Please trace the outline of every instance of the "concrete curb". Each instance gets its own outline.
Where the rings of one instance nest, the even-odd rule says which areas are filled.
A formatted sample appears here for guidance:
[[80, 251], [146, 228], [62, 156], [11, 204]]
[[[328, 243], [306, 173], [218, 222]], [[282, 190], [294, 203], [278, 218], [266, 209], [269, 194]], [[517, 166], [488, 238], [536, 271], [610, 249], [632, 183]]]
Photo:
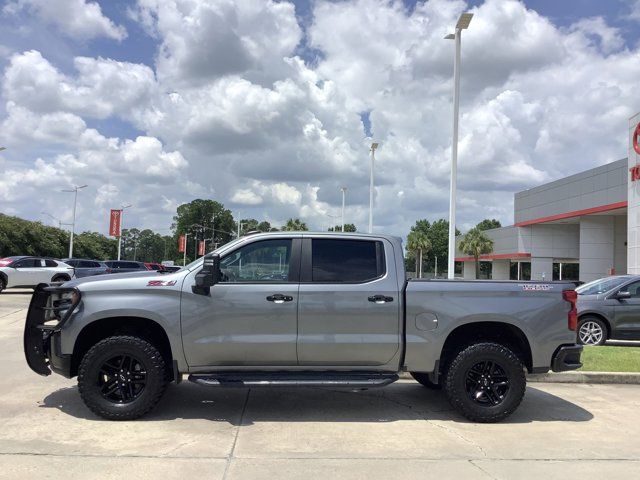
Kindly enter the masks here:
[[[583, 372], [569, 371], [569, 372], [534, 374], [527, 375], [527, 381], [531, 383], [569, 383], [592, 384], [640, 384], [640, 373], [630, 372]], [[399, 378], [413, 380], [409, 373], [404, 372], [400, 374]]]
[[640, 373], [630, 372], [590, 372], [571, 371], [567, 372], [539, 374], [527, 375], [528, 382], [569, 383], [596, 384], [640, 384]]

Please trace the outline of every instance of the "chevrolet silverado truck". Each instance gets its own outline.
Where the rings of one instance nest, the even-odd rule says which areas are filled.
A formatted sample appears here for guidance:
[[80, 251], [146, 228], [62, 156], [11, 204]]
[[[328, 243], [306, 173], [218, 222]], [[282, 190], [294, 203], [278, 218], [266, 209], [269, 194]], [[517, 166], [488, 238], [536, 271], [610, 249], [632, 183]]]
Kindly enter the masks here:
[[286, 232], [252, 235], [235, 240], [174, 273], [126, 273], [39, 285], [32, 298], [25, 323], [24, 346], [27, 363], [37, 373], [46, 377], [52, 371], [77, 380], [82, 401], [98, 416], [115, 420], [135, 419], [149, 412], [160, 399], [169, 382], [179, 383], [186, 373], [189, 381], [208, 387], [314, 386], [357, 390], [388, 385], [406, 371], [427, 388], [442, 388], [453, 408], [474, 422], [497, 422], [513, 412], [524, 397], [527, 373], [579, 369], [582, 346], [576, 344], [576, 294], [571, 283], [545, 282], [406, 280], [401, 239], [382, 235]]

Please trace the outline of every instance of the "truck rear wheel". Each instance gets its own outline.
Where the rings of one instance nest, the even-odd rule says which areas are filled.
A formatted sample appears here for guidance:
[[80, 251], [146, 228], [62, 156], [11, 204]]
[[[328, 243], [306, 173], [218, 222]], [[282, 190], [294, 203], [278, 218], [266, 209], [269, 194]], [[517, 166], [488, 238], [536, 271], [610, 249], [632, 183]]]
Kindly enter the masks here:
[[447, 370], [444, 385], [444, 390], [450, 404], [465, 417], [475, 422], [491, 423], [500, 421], [515, 411], [524, 397], [526, 382], [523, 363], [511, 350], [502, 345], [494, 343], [479, 343], [468, 347], [460, 352], [454, 359]]
[[421, 372], [410, 372], [410, 374], [417, 382], [426, 387], [430, 389], [438, 390], [442, 388], [442, 384], [432, 382], [429, 377], [429, 374]]
[[158, 403], [168, 384], [168, 375], [164, 359], [156, 347], [144, 339], [132, 336], [113, 336], [102, 340], [89, 349], [82, 359], [78, 372], [78, 387], [82, 399], [89, 409], [97, 415], [110, 420], [131, 420], [146, 414]]

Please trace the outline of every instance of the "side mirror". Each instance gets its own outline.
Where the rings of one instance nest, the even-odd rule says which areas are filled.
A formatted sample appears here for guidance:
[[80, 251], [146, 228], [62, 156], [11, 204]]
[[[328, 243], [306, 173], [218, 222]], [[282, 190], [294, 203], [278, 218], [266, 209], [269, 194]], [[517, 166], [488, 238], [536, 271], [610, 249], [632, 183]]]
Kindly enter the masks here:
[[218, 254], [214, 254], [204, 258], [202, 269], [195, 275], [195, 284], [192, 289], [195, 293], [207, 295], [209, 294], [209, 289], [221, 280], [220, 262], [220, 258]]
[[614, 298], [618, 299], [616, 300], [630, 299], [631, 297], [631, 293], [628, 291], [619, 291], [615, 294]]

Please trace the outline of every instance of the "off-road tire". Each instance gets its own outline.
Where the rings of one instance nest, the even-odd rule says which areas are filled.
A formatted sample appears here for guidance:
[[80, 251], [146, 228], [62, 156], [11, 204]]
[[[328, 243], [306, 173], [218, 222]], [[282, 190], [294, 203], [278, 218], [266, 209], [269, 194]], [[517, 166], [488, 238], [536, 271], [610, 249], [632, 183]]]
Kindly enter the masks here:
[[[524, 396], [526, 387], [526, 380], [523, 363], [520, 358], [505, 346], [495, 343], [480, 343], [470, 346], [461, 351], [453, 360], [446, 371], [443, 388], [449, 402], [455, 410], [471, 421], [483, 423], [494, 423], [502, 420], [514, 412], [521, 402]], [[509, 382], [509, 388], [501, 399], [500, 403], [496, 405], [480, 405], [477, 397], [467, 391], [467, 382], [472, 368], [482, 362], [493, 362], [499, 366]]]
[[[112, 336], [102, 340], [89, 349], [81, 361], [78, 372], [78, 387], [82, 400], [91, 411], [101, 417], [111, 420], [131, 420], [141, 417], [153, 409], [162, 396], [168, 384], [169, 374], [163, 357], [157, 348], [146, 340], [133, 336]], [[146, 382], [142, 391], [139, 396], [128, 403], [118, 403], [105, 398], [102, 394], [98, 383], [101, 375], [101, 370], [107, 360], [118, 355], [128, 355], [134, 357], [142, 363], [146, 372]]]
[[440, 390], [442, 387], [441, 383], [435, 383], [431, 381], [427, 373], [419, 372], [410, 372], [410, 375], [419, 383], [425, 387], [429, 389], [436, 390]]
[[[579, 320], [577, 328], [577, 335], [578, 343], [584, 345], [599, 346], [604, 345], [607, 339], [608, 334], [608, 330], [606, 325], [604, 321], [597, 317], [587, 315]], [[585, 342], [582, 337], [583, 336], [582, 331], [583, 327], [587, 326], [590, 324], [595, 324], [600, 330], [600, 339], [597, 341], [593, 341], [591, 335], [587, 334], [588, 336]]]

